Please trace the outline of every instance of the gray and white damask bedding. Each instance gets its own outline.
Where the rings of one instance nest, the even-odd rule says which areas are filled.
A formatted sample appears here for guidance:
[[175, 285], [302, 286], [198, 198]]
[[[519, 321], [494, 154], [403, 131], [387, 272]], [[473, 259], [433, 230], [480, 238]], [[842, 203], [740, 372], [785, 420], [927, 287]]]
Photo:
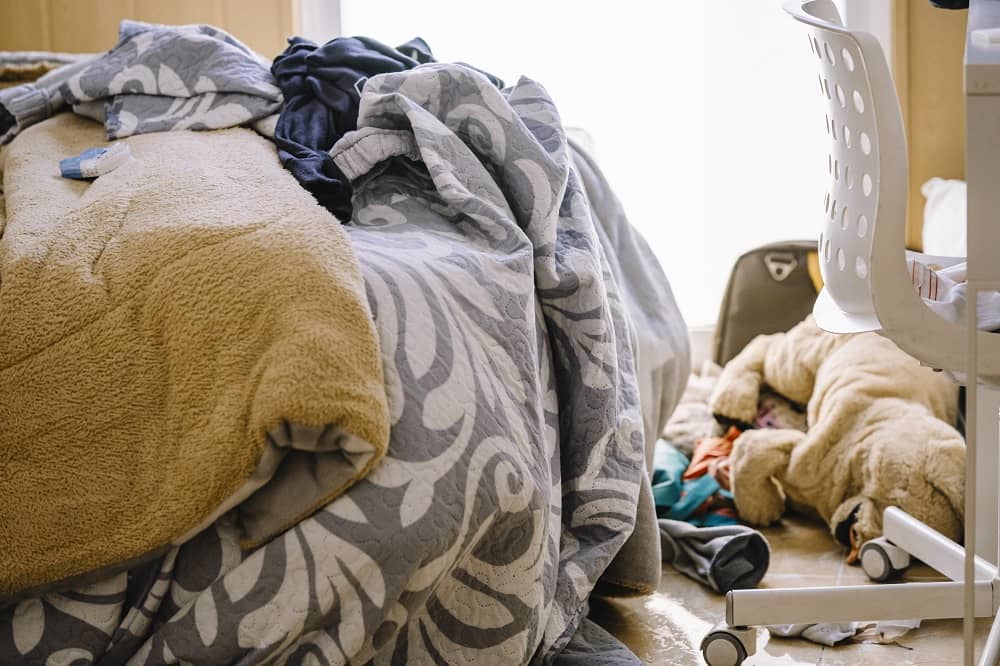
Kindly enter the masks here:
[[[459, 65], [436, 64], [370, 79], [364, 87], [358, 125], [331, 153], [354, 186], [354, 219], [347, 229], [361, 265], [381, 345], [392, 426], [388, 455], [372, 473], [318, 512], [253, 552], [240, 550], [241, 527], [235, 512], [154, 562], [89, 586], [26, 600], [0, 611], [0, 663], [253, 663], [546, 663], [555, 660], [585, 619], [588, 597], [634, 529], [645, 473], [644, 430], [661, 428], [688, 373], [687, 338], [665, 279], [643, 307], [641, 300], [663, 274], [614, 201], [591, 205], [604, 181], [593, 165], [572, 157], [556, 108], [543, 88], [527, 78], [500, 92], [481, 74]], [[658, 328], [634, 330], [637, 320]]]
[[[105, 124], [108, 139], [118, 139], [142, 133], [189, 129], [218, 129], [252, 124], [263, 135], [271, 137], [283, 98], [269, 69], [271, 64], [227, 32], [209, 25], [167, 26], [123, 19], [119, 28], [119, 40], [108, 52], [78, 57], [68, 66], [52, 72], [32, 83], [7, 90], [0, 94], [0, 144], [7, 143], [25, 129], [72, 105], [74, 112]], [[0, 66], [6, 58], [37, 58], [40, 54], [0, 56]], [[56, 59], [69, 60], [67, 54], [52, 54]]]

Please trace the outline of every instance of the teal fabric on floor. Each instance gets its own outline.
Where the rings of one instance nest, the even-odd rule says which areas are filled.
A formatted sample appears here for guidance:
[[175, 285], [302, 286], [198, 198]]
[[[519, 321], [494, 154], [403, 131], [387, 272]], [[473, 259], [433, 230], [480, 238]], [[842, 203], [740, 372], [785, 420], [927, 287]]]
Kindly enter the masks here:
[[654, 467], [652, 479], [652, 491], [659, 516], [661, 509], [666, 510], [680, 500], [683, 481], [683, 475], [691, 461], [677, 449], [663, 440], [659, 440], [655, 445], [654, 460]]
[[722, 488], [714, 477], [706, 475], [685, 481], [683, 476], [691, 461], [681, 452], [667, 441], [661, 439], [657, 441], [654, 454], [654, 468], [652, 478], [652, 491], [658, 518], [686, 521], [695, 526], [704, 527], [740, 524], [738, 519], [732, 516], [711, 511], [698, 515], [694, 515], [698, 508], [713, 496], [717, 494], [727, 499], [732, 499], [732, 492]]

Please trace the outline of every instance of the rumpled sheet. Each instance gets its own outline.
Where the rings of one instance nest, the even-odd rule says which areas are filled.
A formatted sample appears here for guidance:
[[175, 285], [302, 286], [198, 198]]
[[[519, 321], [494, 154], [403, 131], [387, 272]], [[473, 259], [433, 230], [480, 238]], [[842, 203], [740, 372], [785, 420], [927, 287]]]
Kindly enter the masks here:
[[0, 51], [0, 90], [14, 86], [32, 82], [49, 72], [53, 70], [81, 59], [83, 55], [38, 51]]
[[[584, 190], [597, 233], [630, 321], [636, 362], [636, 371], [643, 416], [647, 472], [652, 473], [652, 446], [680, 401], [690, 370], [690, 349], [687, 328], [676, 303], [668, 280], [646, 241], [629, 222], [621, 204], [593, 157], [579, 144], [570, 139], [569, 144], [572, 161]], [[633, 532], [602, 577], [598, 593], [612, 596], [649, 594], [658, 588], [662, 572], [660, 541], [649, 475], [641, 486], [636, 520]]]
[[50, 70], [32, 81], [0, 90], [0, 147], [11, 142], [19, 133], [31, 126], [40, 122], [65, 109], [66, 102], [61, 93], [62, 84], [83, 70], [97, 56], [85, 55], [75, 60]]
[[0, 92], [0, 144], [9, 141], [18, 133], [70, 105], [77, 113], [105, 124], [108, 139], [118, 139], [142, 133], [189, 129], [198, 130], [227, 128], [252, 124], [265, 135], [273, 134], [273, 121], [266, 121], [280, 109], [283, 98], [270, 72], [270, 64], [224, 30], [205, 25], [166, 26], [126, 20], [120, 24], [118, 42], [109, 51], [74, 63], [33, 83]]
[[[510, 573], [477, 564], [477, 575], [466, 583], [498, 601], [501, 588], [517, 596], [522, 612], [511, 605], [499, 617], [485, 607], [454, 614], [459, 623], [437, 621], [421, 634], [411, 622], [407, 642], [413, 656], [451, 644], [458, 650], [444, 654], [445, 660], [468, 663], [478, 658], [470, 639], [475, 632], [509, 617], [519, 629], [513, 645], [478, 656], [493, 663], [518, 662], [527, 653], [560, 649], [574, 632], [591, 589], [632, 530], [644, 467], [642, 421], [627, 319], [576, 173], [571, 169], [565, 136], [554, 105], [542, 87], [527, 79], [500, 93], [484, 75], [461, 65], [430, 64], [405, 72], [372, 77], [363, 89], [357, 130], [338, 143], [333, 152], [337, 165], [354, 183], [355, 224], [349, 229], [358, 252], [369, 266], [379, 256], [379, 283], [388, 278], [388, 266], [405, 262], [413, 277], [395, 283], [404, 296], [380, 300], [376, 311], [443, 311], [417, 341], [405, 340], [411, 363], [396, 365], [404, 390], [417, 367], [449, 387], [458, 384], [474, 387], [478, 400], [440, 400], [437, 388], [423, 399], [423, 425], [470, 429], [477, 455], [485, 455], [496, 444], [516, 473], [512, 488], [532, 488], [518, 510], [534, 512], [549, 527], [525, 529], [516, 552], [489, 557], [493, 562], [521, 560], [520, 573], [542, 584], [510, 587]], [[425, 276], [414, 271], [422, 264], [432, 269]], [[411, 326], [392, 337], [414, 335]], [[494, 554], [513, 546], [490, 545]], [[434, 350], [442, 363], [429, 363]]]
[[309, 658], [321, 663], [519, 663], [551, 660], [579, 628], [591, 590], [632, 530], [644, 467], [643, 431], [628, 321], [577, 175], [570, 166], [559, 116], [544, 89], [525, 78], [503, 94], [478, 73], [459, 65], [427, 65], [405, 73], [374, 77], [365, 86], [358, 131], [334, 148], [338, 164], [355, 179], [354, 224], [345, 226], [361, 264], [381, 344], [392, 426], [388, 455], [373, 472], [324, 509], [255, 551], [241, 551], [235, 512], [154, 564], [66, 594], [52, 594], [0, 611], [0, 662], [75, 656], [141, 664], [258, 662], [298, 663]]

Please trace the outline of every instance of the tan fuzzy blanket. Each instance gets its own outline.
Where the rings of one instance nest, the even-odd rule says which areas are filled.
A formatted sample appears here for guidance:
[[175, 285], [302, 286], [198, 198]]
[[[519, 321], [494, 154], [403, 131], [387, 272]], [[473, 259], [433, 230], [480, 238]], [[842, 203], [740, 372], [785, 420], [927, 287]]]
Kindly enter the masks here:
[[61, 179], [58, 161], [104, 143], [103, 126], [64, 113], [25, 131], [6, 149], [1, 161], [6, 210], [0, 220], [0, 601], [126, 566], [187, 538], [239, 503], [247, 542], [262, 542], [310, 514], [366, 474], [386, 451], [389, 427], [379, 350], [360, 272], [344, 230], [280, 165], [272, 145], [249, 130], [147, 134], [127, 139], [135, 161], [92, 182]]

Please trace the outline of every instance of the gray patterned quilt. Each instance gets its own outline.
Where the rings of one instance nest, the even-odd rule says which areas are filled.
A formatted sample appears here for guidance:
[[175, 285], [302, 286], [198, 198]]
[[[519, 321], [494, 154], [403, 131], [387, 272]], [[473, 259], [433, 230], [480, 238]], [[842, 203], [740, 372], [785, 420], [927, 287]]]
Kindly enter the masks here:
[[273, 127], [283, 99], [269, 68], [271, 64], [225, 31], [208, 25], [166, 26], [123, 19], [120, 25], [118, 42], [106, 53], [81, 57], [68, 66], [52, 72], [34, 82], [0, 92], [0, 144], [7, 143], [21, 131], [70, 105], [77, 113], [105, 124], [108, 139], [119, 139], [141, 133], [188, 129], [211, 130], [252, 124], [261, 134], [273, 138]]
[[37, 598], [0, 610], [0, 663], [70, 663], [76, 660], [134, 664], [219, 663], [518, 663], [551, 661], [577, 630], [593, 587], [633, 529], [644, 464], [642, 420], [628, 319], [553, 103], [543, 88], [526, 78], [501, 93], [481, 75], [463, 66], [437, 64], [370, 79], [364, 87], [358, 129], [334, 146], [333, 157], [354, 183], [354, 223], [347, 228], [362, 266], [381, 341], [392, 424], [389, 453], [379, 467], [334, 502], [254, 552], [241, 552], [235, 512], [163, 558], [93, 585]]

